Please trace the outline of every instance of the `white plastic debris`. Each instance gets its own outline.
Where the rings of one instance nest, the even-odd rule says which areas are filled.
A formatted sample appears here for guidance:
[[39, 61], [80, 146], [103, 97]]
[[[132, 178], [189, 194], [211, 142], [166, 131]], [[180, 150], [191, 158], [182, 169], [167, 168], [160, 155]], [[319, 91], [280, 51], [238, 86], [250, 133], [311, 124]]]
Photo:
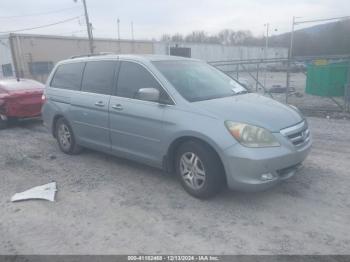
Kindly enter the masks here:
[[12, 202], [34, 199], [39, 199], [48, 200], [53, 202], [55, 198], [56, 190], [57, 192], [56, 182], [52, 182], [41, 186], [34, 187], [30, 189], [20, 193], [16, 193], [11, 199]]

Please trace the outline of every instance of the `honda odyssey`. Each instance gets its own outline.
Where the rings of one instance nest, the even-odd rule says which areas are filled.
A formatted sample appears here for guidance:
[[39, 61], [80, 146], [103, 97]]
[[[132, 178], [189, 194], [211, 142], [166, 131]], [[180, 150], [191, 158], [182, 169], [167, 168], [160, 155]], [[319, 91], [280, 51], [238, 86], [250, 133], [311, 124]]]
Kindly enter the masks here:
[[147, 55], [96, 55], [68, 59], [57, 64], [48, 79], [43, 97], [45, 102], [42, 111], [44, 122], [58, 142], [60, 149], [66, 154], [76, 154], [84, 147], [109, 153], [119, 157], [135, 160], [176, 174], [185, 190], [194, 197], [207, 198], [216, 194], [225, 186], [234, 190], [251, 191], [264, 190], [294, 175], [309, 152], [312, 143], [307, 121], [295, 107], [283, 104], [259, 94], [250, 93], [236, 81], [203, 61], [179, 57]]

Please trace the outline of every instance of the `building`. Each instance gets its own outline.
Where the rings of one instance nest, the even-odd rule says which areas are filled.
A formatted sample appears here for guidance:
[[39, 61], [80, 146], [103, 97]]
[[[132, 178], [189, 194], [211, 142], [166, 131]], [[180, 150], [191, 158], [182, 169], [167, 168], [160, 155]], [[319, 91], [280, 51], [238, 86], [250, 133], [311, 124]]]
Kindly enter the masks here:
[[[0, 36], [0, 77], [13, 77], [17, 74], [18, 77], [35, 79], [44, 82], [54, 65], [59, 61], [68, 58], [72, 56], [89, 54], [89, 44], [87, 38], [77, 37], [27, 34], [9, 34]], [[94, 40], [94, 53], [109, 52], [124, 54], [128, 53], [141, 54], [166, 54], [186, 56], [209, 61], [237, 59], [258, 59], [263, 58], [265, 53], [263, 47], [226, 46], [218, 44], [188, 43], [157, 42], [153, 41], [127, 40], [122, 40], [98, 38]], [[267, 52], [268, 58], [280, 58], [287, 57], [288, 51], [286, 48], [269, 48]]]
[[[0, 37], [0, 77], [5, 77], [14, 76], [16, 70], [19, 77], [29, 78], [33, 78], [43, 82], [47, 77], [54, 65], [59, 61], [77, 55], [89, 54], [89, 44], [87, 38], [75, 37], [39, 35], [19, 34], [10, 34], [5, 36]], [[153, 54], [153, 43], [149, 41], [139, 41], [103, 39], [94, 39], [94, 50], [96, 53], [103, 52]]]
[[[209, 62], [214, 61], [236, 60], [259, 59], [263, 59], [265, 55], [265, 47], [241, 46], [229, 46], [217, 44], [201, 43], [174, 43], [154, 42], [154, 52], [157, 54], [169, 54], [175, 55], [177, 54], [207, 61]], [[273, 47], [268, 49], [266, 54], [267, 58], [286, 58], [288, 55], [288, 49], [286, 48]]]

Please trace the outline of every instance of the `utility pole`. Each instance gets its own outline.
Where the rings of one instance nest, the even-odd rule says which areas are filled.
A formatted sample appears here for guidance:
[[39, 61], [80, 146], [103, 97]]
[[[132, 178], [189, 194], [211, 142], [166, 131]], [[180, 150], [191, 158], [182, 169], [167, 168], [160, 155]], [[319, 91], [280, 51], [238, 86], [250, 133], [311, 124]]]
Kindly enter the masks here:
[[293, 15], [292, 24], [292, 28], [290, 42], [289, 57], [292, 58], [293, 54], [294, 37], [295, 25], [295, 21], [296, 17], [294, 16]]
[[134, 35], [133, 22], [131, 22], [131, 33], [132, 41], [134, 41]]
[[134, 33], [133, 22], [131, 22], [131, 31], [132, 45], [132, 51], [134, 54], [135, 50], [134, 35]]
[[15, 49], [15, 41], [14, 37], [16, 37], [11, 33], [10, 32], [9, 39], [10, 48], [12, 59], [14, 70], [15, 76], [18, 82], [19, 80], [20, 82], [20, 77], [22, 77], [24, 76], [20, 74], [18, 66], [16, 54]]
[[349, 59], [348, 66], [347, 83], [345, 84], [344, 91], [344, 101], [345, 99], [344, 108], [344, 112], [350, 112], [350, 61]]
[[117, 36], [119, 42], [120, 40], [120, 20], [121, 19], [117, 18]]
[[120, 20], [121, 19], [117, 18], [117, 31], [118, 45], [118, 51], [120, 54], [121, 50], [120, 35]]
[[269, 28], [270, 24], [269, 23], [265, 24], [266, 26], [266, 33], [265, 48], [265, 59], [267, 59], [268, 52], [269, 38]]
[[286, 95], [285, 100], [286, 104], [288, 104], [288, 100], [290, 85], [290, 71], [291, 61], [293, 54], [293, 50], [295, 25], [295, 21], [296, 17], [294, 16], [293, 15], [292, 22], [292, 27], [291, 31], [290, 44], [288, 56], [287, 67], [286, 84]]
[[[266, 61], [268, 57], [268, 53], [269, 37], [269, 28], [270, 24], [268, 23], [265, 24], [266, 28], [266, 36], [265, 45], [264, 58]], [[265, 72], [264, 73], [264, 86], [266, 86], [267, 69], [267, 63], [265, 63], [263, 64]]]
[[90, 23], [87, 9], [86, 0], [82, 0], [84, 7], [85, 17], [87, 29], [88, 37], [89, 41], [89, 45], [90, 53], [93, 54], [94, 52], [93, 39], [92, 32], [92, 28], [91, 23]]

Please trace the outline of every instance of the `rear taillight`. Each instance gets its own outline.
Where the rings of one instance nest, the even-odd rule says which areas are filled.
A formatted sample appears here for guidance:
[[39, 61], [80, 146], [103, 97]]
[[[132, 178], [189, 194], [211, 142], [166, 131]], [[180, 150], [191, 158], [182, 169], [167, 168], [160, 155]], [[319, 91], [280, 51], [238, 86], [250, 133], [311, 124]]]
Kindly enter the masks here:
[[41, 98], [42, 98], [42, 101], [43, 103], [46, 102], [46, 97], [44, 93]]

